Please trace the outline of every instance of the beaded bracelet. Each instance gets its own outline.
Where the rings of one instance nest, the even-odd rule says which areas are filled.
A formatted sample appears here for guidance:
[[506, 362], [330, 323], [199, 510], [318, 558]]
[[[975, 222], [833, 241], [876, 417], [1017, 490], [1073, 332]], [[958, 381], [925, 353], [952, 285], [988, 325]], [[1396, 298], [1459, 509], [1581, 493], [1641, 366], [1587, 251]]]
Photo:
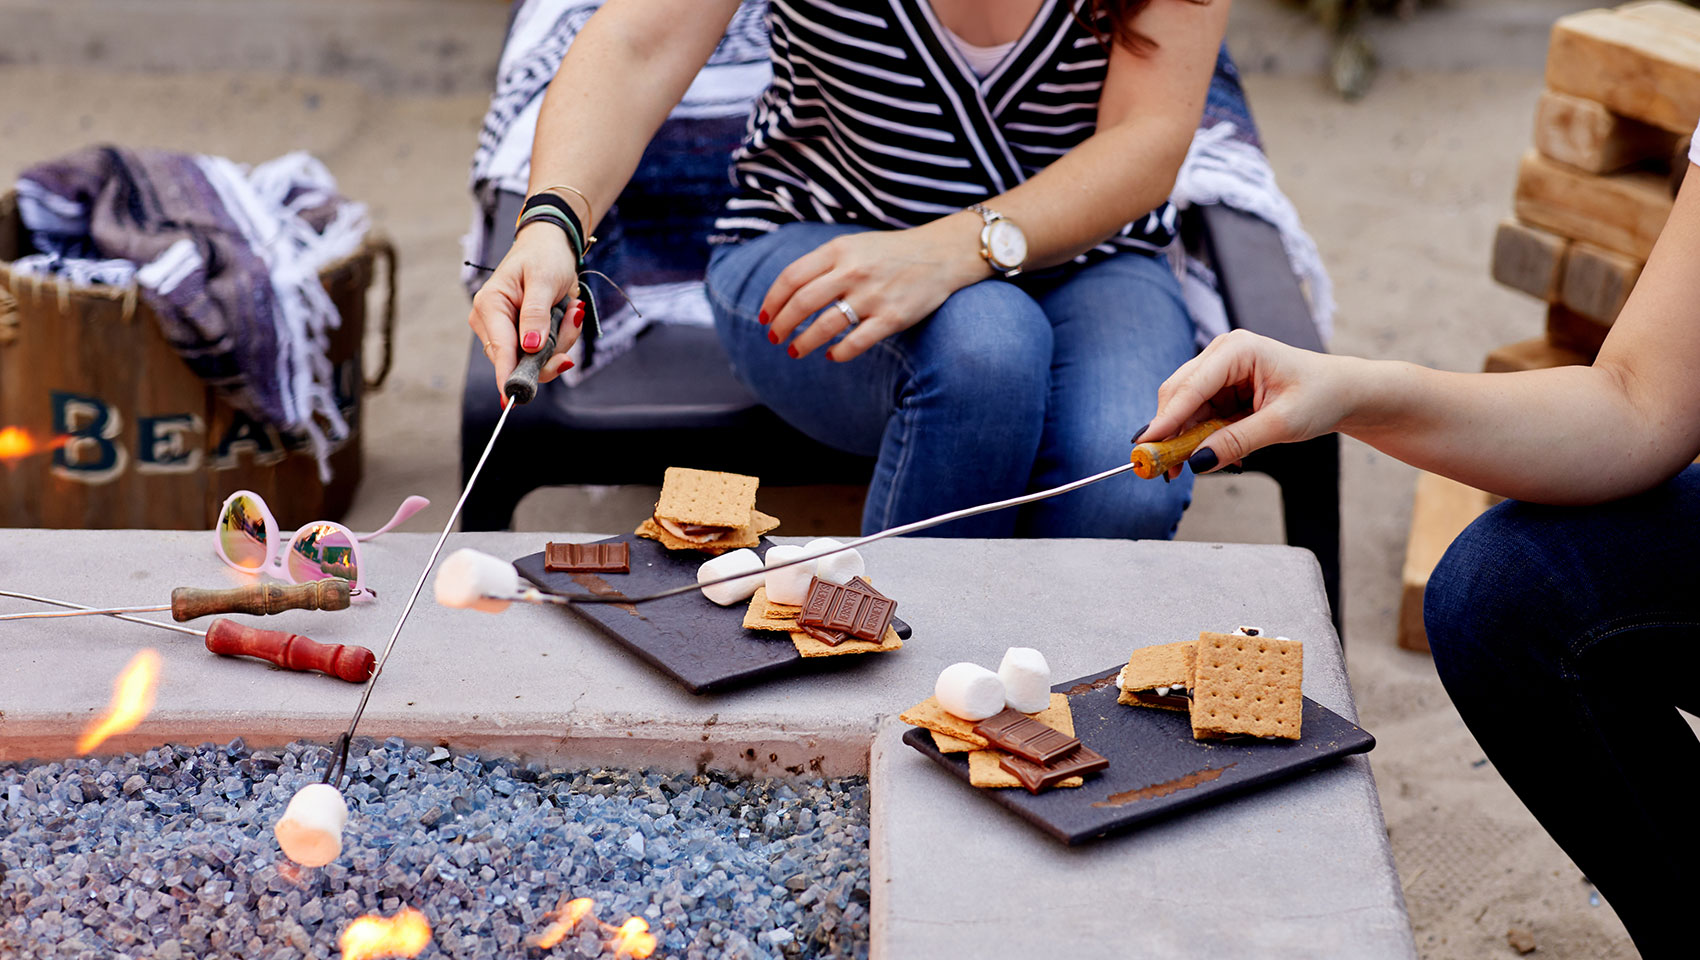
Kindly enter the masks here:
[[[582, 227], [578, 224], [576, 215], [558, 209], [565, 204], [556, 197], [551, 196], [539, 203], [528, 201], [526, 207], [517, 219], [515, 229], [516, 233], [526, 225], [534, 221], [545, 220], [559, 227], [566, 233], [570, 247], [573, 251], [576, 267], [582, 270], [588, 246], [583, 238]], [[534, 196], [533, 200], [541, 199]]]

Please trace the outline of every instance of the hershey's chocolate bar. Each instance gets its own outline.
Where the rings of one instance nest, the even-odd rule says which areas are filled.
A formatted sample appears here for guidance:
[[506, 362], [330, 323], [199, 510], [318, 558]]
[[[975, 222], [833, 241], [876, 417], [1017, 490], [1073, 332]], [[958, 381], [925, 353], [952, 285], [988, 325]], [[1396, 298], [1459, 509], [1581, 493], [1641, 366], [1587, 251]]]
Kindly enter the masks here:
[[629, 543], [596, 543], [584, 544], [551, 542], [546, 544], [545, 557], [545, 570], [552, 572], [606, 572], [629, 573]]
[[895, 602], [877, 592], [863, 579], [857, 576], [844, 586], [813, 578], [798, 618], [799, 629], [832, 646], [850, 637], [878, 643], [883, 639], [895, 611]]
[[1000, 758], [1000, 766], [1006, 771], [1015, 776], [1028, 791], [1036, 794], [1068, 777], [1093, 773], [1104, 769], [1109, 765], [1106, 757], [1081, 744], [1071, 751], [1047, 764], [1036, 764], [1020, 757], [1006, 756]]
[[1080, 746], [1080, 741], [1012, 708], [1007, 707], [1000, 713], [978, 723], [973, 729], [975, 733], [985, 738], [992, 746], [1037, 764], [1046, 764], [1061, 757]]

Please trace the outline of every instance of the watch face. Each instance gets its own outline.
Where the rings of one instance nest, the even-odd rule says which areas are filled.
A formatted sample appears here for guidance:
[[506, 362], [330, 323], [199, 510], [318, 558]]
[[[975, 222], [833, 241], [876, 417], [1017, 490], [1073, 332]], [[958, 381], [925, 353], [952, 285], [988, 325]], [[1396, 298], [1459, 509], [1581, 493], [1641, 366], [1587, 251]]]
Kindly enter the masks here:
[[1007, 269], [1019, 268], [1024, 262], [1027, 256], [1027, 242], [1024, 234], [1018, 226], [1007, 220], [996, 220], [988, 226], [987, 245], [991, 259], [1000, 267]]

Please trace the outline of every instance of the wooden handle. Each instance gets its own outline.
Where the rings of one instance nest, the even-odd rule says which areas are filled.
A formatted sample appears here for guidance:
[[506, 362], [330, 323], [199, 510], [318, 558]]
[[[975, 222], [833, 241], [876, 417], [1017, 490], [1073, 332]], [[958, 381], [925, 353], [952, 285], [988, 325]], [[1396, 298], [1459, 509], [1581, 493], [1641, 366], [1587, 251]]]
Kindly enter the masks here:
[[274, 583], [261, 583], [246, 587], [216, 590], [181, 587], [174, 589], [171, 595], [173, 619], [182, 622], [213, 614], [243, 613], [260, 616], [271, 615], [292, 609], [321, 610], [344, 610], [351, 605], [351, 585], [347, 580], [326, 579], [302, 584], [286, 585]]
[[362, 646], [323, 644], [298, 635], [249, 627], [226, 619], [220, 619], [213, 622], [206, 635], [205, 643], [208, 650], [220, 655], [257, 657], [294, 671], [305, 672], [316, 671], [353, 683], [364, 683], [372, 674], [376, 658], [371, 650]]
[[1153, 479], [1185, 461], [1207, 437], [1232, 422], [1225, 419], [1212, 419], [1197, 424], [1170, 440], [1141, 443], [1134, 447], [1130, 459], [1134, 466], [1134, 473], [1145, 479]]

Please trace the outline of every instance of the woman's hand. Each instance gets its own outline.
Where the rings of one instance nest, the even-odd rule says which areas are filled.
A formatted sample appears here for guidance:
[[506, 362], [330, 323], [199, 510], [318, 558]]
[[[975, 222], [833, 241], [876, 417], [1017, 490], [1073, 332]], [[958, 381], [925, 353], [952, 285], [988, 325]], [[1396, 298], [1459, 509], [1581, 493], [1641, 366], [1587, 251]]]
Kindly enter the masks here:
[[[564, 232], [549, 223], [532, 224], [518, 232], [514, 244], [474, 298], [468, 321], [492, 363], [499, 393], [518, 363], [519, 351], [536, 354], [548, 336], [552, 305], [579, 294], [573, 254]], [[583, 318], [583, 303], [570, 303], [552, 356], [545, 359], [538, 381], [547, 383], [573, 364], [565, 353], [577, 341]]]
[[1158, 414], [1135, 441], [1170, 438], [1197, 422], [1214, 417], [1240, 418], [1213, 434], [1198, 449], [1214, 451], [1217, 465], [1237, 463], [1249, 453], [1271, 444], [1306, 440], [1336, 430], [1353, 409], [1356, 386], [1352, 359], [1303, 350], [1242, 330], [1236, 330], [1216, 338], [1199, 355], [1182, 366], [1160, 386]]
[[856, 328], [828, 352], [828, 358], [840, 362], [851, 360], [883, 338], [906, 329], [930, 315], [955, 291], [991, 275], [990, 267], [980, 258], [973, 230], [954, 222], [954, 215], [924, 227], [892, 231], [878, 230], [838, 236], [793, 262], [778, 277], [764, 298], [759, 319], [766, 324], [771, 318], [770, 342], [780, 344], [810, 315], [826, 310], [791, 343], [788, 352], [795, 358], [809, 354], [849, 326], [848, 318], [831, 304], [842, 298], [860, 318]]

